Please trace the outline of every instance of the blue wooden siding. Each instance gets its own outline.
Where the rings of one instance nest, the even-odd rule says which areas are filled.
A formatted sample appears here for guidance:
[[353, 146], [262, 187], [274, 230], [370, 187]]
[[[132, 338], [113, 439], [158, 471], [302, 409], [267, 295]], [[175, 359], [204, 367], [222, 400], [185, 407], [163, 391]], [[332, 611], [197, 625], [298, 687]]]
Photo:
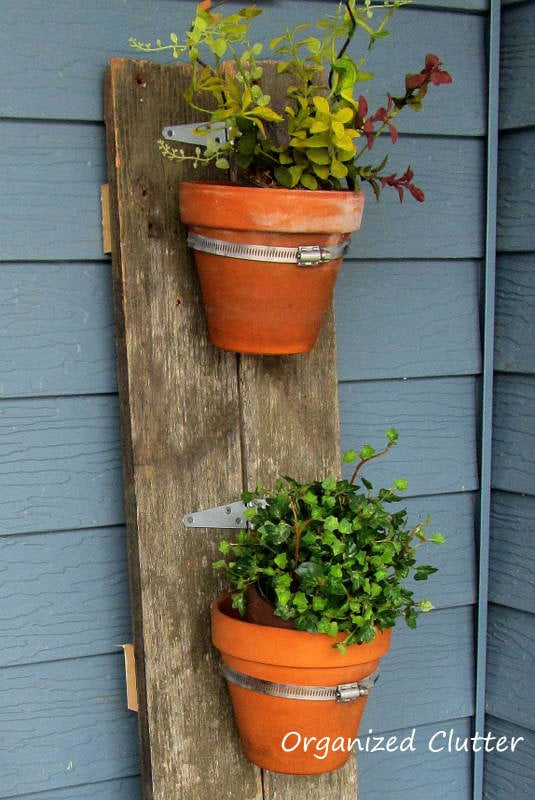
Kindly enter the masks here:
[[487, 727], [497, 735], [521, 736], [525, 739], [514, 753], [488, 754], [485, 760], [485, 796], [492, 800], [504, 800], [511, 797], [530, 798], [535, 794], [535, 696], [533, 685], [535, 654], [535, 467], [533, 424], [535, 413], [535, 216], [533, 207], [535, 139], [535, 97], [534, 86], [535, 50], [533, 46], [535, 2], [525, 3], [502, 8], [502, 55], [500, 89], [501, 126], [498, 195], [498, 246], [496, 299], [495, 394], [492, 474], [493, 494], [492, 501], [487, 672]]
[[[0, 468], [2, 482], [0, 536], [1, 665], [0, 670], [0, 798], [63, 800], [137, 800], [135, 716], [125, 708], [121, 657], [116, 645], [130, 636], [122, 505], [121, 466], [115, 384], [109, 262], [101, 253], [99, 184], [106, 179], [100, 84], [106, 61], [114, 55], [132, 55], [126, 44], [129, 34], [147, 39], [185, 28], [192, 14], [191, 0], [5, 0], [0, 28], [0, 54], [5, 88], [0, 99]], [[421, 588], [437, 606], [413, 632], [400, 628], [363, 724], [377, 732], [417, 730], [418, 750], [408, 754], [360, 754], [362, 798], [467, 800], [470, 795], [470, 756], [429, 753], [424, 741], [437, 730], [452, 728], [466, 736], [473, 712], [473, 611], [476, 582], [474, 515], [478, 486], [477, 448], [478, 378], [481, 367], [479, 327], [479, 268], [484, 249], [485, 0], [428, 0], [398, 14], [390, 43], [375, 50], [370, 64], [381, 77], [369, 103], [383, 103], [385, 90], [401, 91], [405, 72], [418, 69], [425, 52], [437, 52], [454, 75], [454, 85], [429, 93], [424, 114], [408, 114], [400, 125], [401, 137], [391, 160], [393, 170], [412, 165], [429, 199], [421, 206], [386, 195], [380, 205], [369, 197], [362, 230], [355, 238], [336, 293], [343, 445], [381, 442], [386, 427], [397, 426], [401, 443], [383, 464], [369, 466], [372, 480], [409, 477], [409, 507], [414, 518], [428, 511], [449, 542], [428, 555], [441, 567], [436, 579]], [[296, 22], [305, 4], [296, 0], [276, 0], [265, 5], [264, 35], [267, 41], [281, 18]], [[329, 8], [328, 0], [306, 0], [310, 19]]]

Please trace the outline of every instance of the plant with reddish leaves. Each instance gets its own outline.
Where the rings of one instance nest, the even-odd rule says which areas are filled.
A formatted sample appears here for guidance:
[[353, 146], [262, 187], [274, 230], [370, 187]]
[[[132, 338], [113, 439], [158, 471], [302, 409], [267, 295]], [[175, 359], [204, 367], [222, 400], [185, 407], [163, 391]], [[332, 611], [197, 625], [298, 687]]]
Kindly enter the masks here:
[[[270, 46], [278, 61], [278, 72], [288, 78], [285, 101], [276, 103], [262, 88], [263, 67], [259, 58], [263, 50], [261, 43], [250, 44], [248, 34], [251, 23], [262, 11], [253, 5], [228, 15], [208, 10], [206, 2], [200, 4], [190, 30], [182, 42], [177, 34], [170, 34], [170, 44], [145, 44], [131, 38], [131, 45], [144, 52], [169, 50], [176, 59], [186, 55], [192, 66], [192, 83], [185, 95], [193, 109], [206, 113], [206, 124], [199, 128], [199, 146], [192, 152], [160, 141], [163, 154], [177, 161], [192, 161], [194, 166], [211, 164], [230, 173], [232, 182], [315, 190], [360, 190], [362, 183], [369, 183], [378, 198], [383, 187], [393, 188], [402, 200], [406, 189], [417, 201], [423, 201], [425, 195], [413, 182], [413, 173], [410, 167], [401, 175], [385, 174], [386, 158], [378, 164], [365, 163], [363, 157], [371, 151], [377, 138], [387, 130], [394, 145], [399, 135], [393, 121], [404, 107], [419, 110], [430, 85], [437, 86], [452, 83], [436, 54], [428, 54], [421, 72], [405, 76], [405, 94], [399, 97], [388, 95], [387, 104], [370, 114], [366, 98], [354, 96], [357, 85], [374, 77], [364, 70], [365, 56], [355, 58], [349, 54], [349, 46], [357, 32], [366, 35], [368, 51], [378, 40], [389, 36], [386, 25], [393, 13], [411, 0], [383, 0], [372, 5], [371, 0], [344, 0], [335, 12], [316, 22], [321, 35], [311, 35], [311, 24], [301, 24], [273, 39]], [[226, 137], [208, 136], [215, 129], [226, 129]], [[381, 21], [375, 26], [371, 18], [382, 13]]]

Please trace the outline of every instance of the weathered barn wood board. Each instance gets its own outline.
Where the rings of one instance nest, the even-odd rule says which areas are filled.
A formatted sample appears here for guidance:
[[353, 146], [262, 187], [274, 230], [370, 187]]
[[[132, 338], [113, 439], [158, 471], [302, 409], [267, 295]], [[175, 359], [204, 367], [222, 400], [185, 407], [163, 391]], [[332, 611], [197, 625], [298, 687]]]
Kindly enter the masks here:
[[216, 554], [214, 531], [185, 530], [179, 520], [184, 513], [236, 498], [241, 491], [242, 468], [252, 482], [260, 474], [267, 480], [280, 470], [298, 474], [338, 469], [338, 417], [332, 314], [323, 329], [321, 342], [313, 355], [282, 359], [239, 357], [217, 351], [208, 344], [197, 284], [178, 222], [176, 184], [188, 171], [163, 162], [154, 144], [163, 125], [189, 120], [182, 96], [187, 68], [114, 59], [107, 73], [106, 112], [112, 210], [113, 259], [118, 335], [119, 373], [135, 641], [139, 670], [141, 748], [145, 797], [163, 800], [177, 796], [186, 800], [254, 800], [263, 796], [265, 800], [353, 800], [356, 790], [354, 759], [342, 772], [313, 779], [265, 774], [262, 788], [259, 771], [243, 760], [209, 640], [208, 607], [218, 588], [209, 566]]
[[217, 595], [217, 582], [209, 566], [216, 556], [215, 531], [186, 531], [180, 520], [185, 513], [237, 497], [242, 489], [236, 358], [208, 346], [196, 280], [178, 224], [177, 171], [161, 159], [155, 143], [163, 126], [176, 119], [188, 121], [183, 99], [185, 80], [183, 69], [117, 59], [111, 62], [107, 75], [106, 104], [119, 372], [127, 521], [134, 632], [138, 673], [142, 772], [145, 798], [164, 800], [172, 796], [195, 800], [212, 796], [227, 800], [254, 800], [260, 796], [259, 773], [241, 757], [226, 694], [218, 675], [209, 635], [209, 603]]

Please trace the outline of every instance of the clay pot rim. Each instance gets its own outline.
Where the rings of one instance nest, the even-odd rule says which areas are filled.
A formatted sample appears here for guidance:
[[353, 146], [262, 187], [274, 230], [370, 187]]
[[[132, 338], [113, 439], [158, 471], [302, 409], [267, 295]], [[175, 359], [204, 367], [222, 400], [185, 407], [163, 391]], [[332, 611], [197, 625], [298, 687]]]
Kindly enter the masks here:
[[184, 181], [179, 184], [179, 203], [182, 222], [189, 226], [204, 226], [212, 228], [225, 228], [231, 230], [250, 230], [307, 233], [332, 233], [349, 234], [360, 229], [365, 199], [364, 193], [347, 190], [323, 190], [289, 189], [282, 187], [252, 187], [229, 183]]
[[231, 593], [226, 593], [213, 602], [211, 607], [212, 637], [213, 643], [222, 654], [245, 660], [291, 667], [341, 667], [377, 661], [390, 649], [391, 629], [377, 632], [376, 638], [370, 643], [349, 646], [345, 655], [331, 645], [344, 639], [346, 634], [340, 634], [336, 637], [303, 631], [255, 624], [226, 614], [223, 607], [230, 607]]

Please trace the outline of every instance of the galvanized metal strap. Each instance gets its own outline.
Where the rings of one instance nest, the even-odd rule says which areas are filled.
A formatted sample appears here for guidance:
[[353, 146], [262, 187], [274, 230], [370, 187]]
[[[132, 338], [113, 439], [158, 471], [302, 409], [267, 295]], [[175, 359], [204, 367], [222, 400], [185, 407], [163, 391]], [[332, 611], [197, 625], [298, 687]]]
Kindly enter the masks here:
[[322, 686], [304, 686], [281, 684], [254, 677], [238, 671], [221, 662], [220, 667], [221, 672], [228, 681], [236, 685], [259, 693], [281, 698], [303, 700], [349, 702], [363, 696], [367, 696], [379, 677], [379, 669], [375, 670], [372, 674], [363, 678], [357, 682], [328, 687]]
[[189, 233], [187, 241], [188, 245], [198, 251], [216, 255], [255, 261], [261, 261], [277, 263], [293, 263], [304, 267], [313, 266], [342, 258], [347, 249], [349, 241], [331, 245], [306, 245], [294, 247], [273, 246], [245, 243], [236, 243], [208, 237], [194, 233]]

